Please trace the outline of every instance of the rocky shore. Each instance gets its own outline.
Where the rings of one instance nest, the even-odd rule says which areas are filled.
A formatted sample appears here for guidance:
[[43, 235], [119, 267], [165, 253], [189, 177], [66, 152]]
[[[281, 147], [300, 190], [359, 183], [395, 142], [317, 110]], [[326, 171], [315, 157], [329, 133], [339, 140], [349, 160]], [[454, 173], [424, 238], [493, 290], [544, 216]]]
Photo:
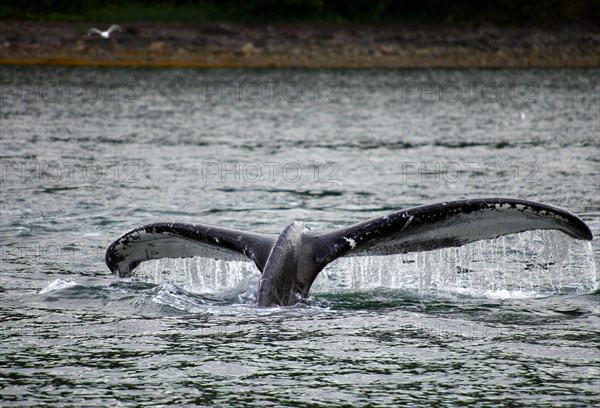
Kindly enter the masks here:
[[446, 67], [478, 68], [509, 67], [600, 67], [600, 30], [596, 28], [562, 27], [555, 29], [483, 26], [467, 28], [455, 26], [336, 24], [291, 23], [252, 25], [221, 23], [186, 24], [166, 23], [143, 23], [121, 24], [125, 32], [114, 32], [108, 40], [97, 36], [86, 36], [87, 29], [94, 26], [104, 30], [108, 25], [73, 23], [44, 23], [3, 21], [0, 25], [0, 64], [54, 64], [77, 65], [230, 67], [371, 68], [423, 68]]

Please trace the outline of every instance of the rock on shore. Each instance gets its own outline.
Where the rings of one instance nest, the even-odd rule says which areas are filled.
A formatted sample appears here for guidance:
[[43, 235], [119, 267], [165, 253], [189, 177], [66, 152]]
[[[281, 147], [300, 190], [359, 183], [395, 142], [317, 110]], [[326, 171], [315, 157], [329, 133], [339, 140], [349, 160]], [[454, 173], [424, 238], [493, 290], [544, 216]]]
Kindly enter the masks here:
[[94, 26], [105, 30], [110, 24], [4, 22], [0, 26], [0, 63], [7, 64], [123, 65], [128, 66], [264, 67], [355, 68], [463, 67], [467, 68], [490, 67], [600, 67], [600, 30], [577, 27], [562, 27], [554, 29], [482, 26], [476, 27], [404, 25], [332, 24], [291, 23], [252, 25], [221, 23], [188, 24], [166, 23], [120, 23], [126, 32], [112, 34], [108, 40], [95, 36], [86, 36], [87, 29]]

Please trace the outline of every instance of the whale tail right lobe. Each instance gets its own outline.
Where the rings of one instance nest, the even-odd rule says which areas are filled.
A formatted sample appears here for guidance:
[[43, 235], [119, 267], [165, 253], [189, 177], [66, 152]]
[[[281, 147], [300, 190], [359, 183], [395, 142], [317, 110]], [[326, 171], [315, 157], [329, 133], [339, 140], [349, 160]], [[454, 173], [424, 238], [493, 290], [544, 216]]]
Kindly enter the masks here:
[[[506, 198], [481, 198], [446, 202], [410, 208], [374, 218], [348, 227], [325, 233], [311, 233], [309, 238], [315, 250], [314, 259], [320, 272], [328, 263], [342, 256], [386, 255], [425, 251], [448, 247], [457, 247], [472, 242], [532, 230], [559, 230], [576, 239], [591, 240], [593, 236], [588, 226], [580, 219], [569, 211], [537, 202]], [[315, 279], [319, 272], [312, 276], [305, 276], [304, 279]]]

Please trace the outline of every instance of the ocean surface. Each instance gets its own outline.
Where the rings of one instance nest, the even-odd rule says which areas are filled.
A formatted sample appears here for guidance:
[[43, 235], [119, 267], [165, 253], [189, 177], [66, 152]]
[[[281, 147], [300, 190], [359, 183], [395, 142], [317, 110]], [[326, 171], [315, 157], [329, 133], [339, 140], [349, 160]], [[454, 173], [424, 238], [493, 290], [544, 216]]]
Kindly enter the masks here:
[[472, 197], [513, 197], [539, 201], [570, 210], [582, 218], [598, 237], [600, 230], [600, 70], [275, 70], [0, 66], [0, 148], [0, 406], [204, 406], [208, 407], [455, 406], [592, 406], [600, 404], [600, 244], [573, 240], [560, 232], [534, 231], [427, 253], [340, 259], [321, 273], [307, 300], [295, 306], [265, 309], [254, 306], [260, 274], [252, 264], [199, 258], [143, 262], [133, 279], [119, 279], [103, 263], [106, 247], [123, 233], [142, 224], [163, 221], [203, 222], [253, 231], [279, 233], [290, 221], [303, 221], [313, 230], [331, 230], [406, 207]]

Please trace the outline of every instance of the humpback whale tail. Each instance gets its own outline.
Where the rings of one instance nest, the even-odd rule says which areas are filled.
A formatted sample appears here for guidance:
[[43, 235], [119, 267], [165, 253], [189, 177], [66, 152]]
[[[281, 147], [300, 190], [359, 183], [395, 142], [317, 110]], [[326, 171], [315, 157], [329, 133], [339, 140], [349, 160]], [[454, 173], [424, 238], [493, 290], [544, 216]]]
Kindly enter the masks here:
[[576, 239], [592, 240], [593, 236], [587, 225], [575, 215], [565, 210], [537, 202], [504, 198], [486, 198], [444, 202], [401, 210], [340, 229], [323, 233], [310, 231], [300, 221], [288, 225], [280, 235], [255, 233], [203, 224], [165, 223], [148, 224], [127, 232], [108, 247], [106, 254], [106, 262], [111, 271], [122, 277], [129, 277], [135, 267], [143, 261], [162, 258], [211, 257], [227, 260], [236, 260], [242, 255], [253, 261], [262, 274], [257, 301], [258, 306], [290, 305], [307, 296], [312, 284], [321, 270], [329, 263], [342, 256], [389, 255], [459, 246], [472, 242], [535, 229], [550, 229], [559, 230]]

